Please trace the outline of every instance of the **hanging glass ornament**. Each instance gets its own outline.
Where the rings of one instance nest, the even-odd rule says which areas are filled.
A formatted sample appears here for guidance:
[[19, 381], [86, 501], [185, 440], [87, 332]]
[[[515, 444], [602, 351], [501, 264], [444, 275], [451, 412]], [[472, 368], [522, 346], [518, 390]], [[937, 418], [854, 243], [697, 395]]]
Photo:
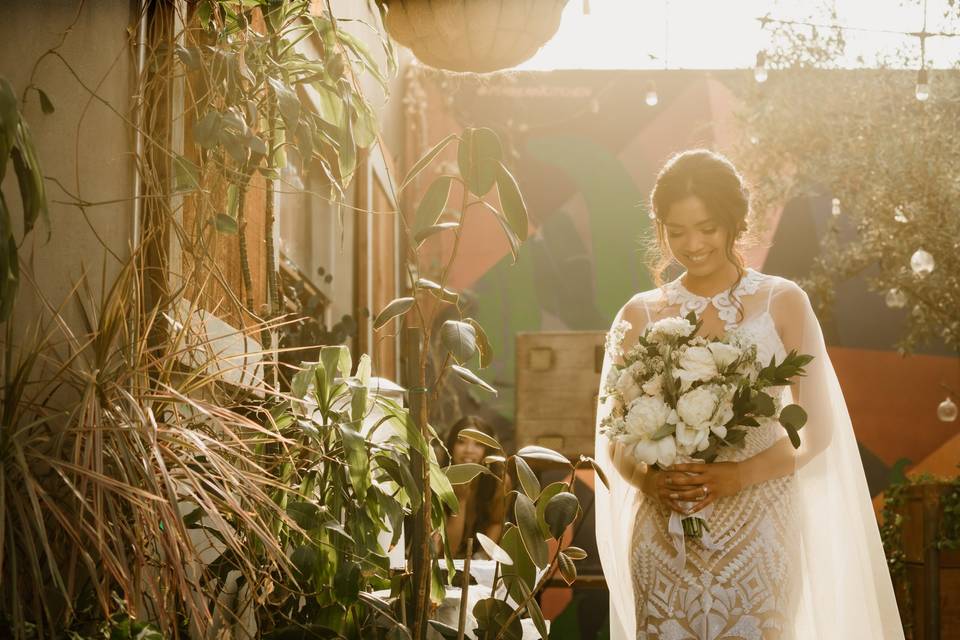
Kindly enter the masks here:
[[906, 294], [900, 288], [892, 288], [886, 293], [885, 302], [888, 307], [896, 309], [902, 308], [906, 306], [907, 300]]
[[919, 70], [917, 80], [915, 91], [915, 96], [917, 100], [923, 102], [927, 101], [930, 95], [930, 89], [927, 68], [923, 68]]
[[930, 274], [935, 269], [935, 261], [933, 255], [921, 248], [916, 251], [911, 257], [910, 264], [912, 270], [918, 277], [924, 277]]
[[766, 66], [766, 57], [764, 51], [758, 51], [756, 58], [756, 62], [754, 70], [754, 78], [757, 83], [764, 83], [768, 78], [768, 72]]
[[647, 105], [652, 107], [657, 105], [659, 100], [657, 91], [655, 83], [652, 80], [648, 85], [645, 97], [645, 101]]
[[839, 216], [841, 213], [840, 200], [837, 198], [832, 198], [832, 207], [831, 212], [833, 216]]
[[937, 412], [938, 419], [943, 422], [954, 422], [958, 416], [958, 406], [949, 396], [938, 405]]

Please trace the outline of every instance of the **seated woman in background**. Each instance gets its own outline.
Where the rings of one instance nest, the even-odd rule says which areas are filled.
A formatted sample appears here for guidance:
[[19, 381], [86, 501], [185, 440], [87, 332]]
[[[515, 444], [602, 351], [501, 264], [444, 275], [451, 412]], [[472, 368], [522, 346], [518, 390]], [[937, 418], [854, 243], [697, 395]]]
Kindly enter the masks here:
[[[455, 558], [463, 558], [466, 553], [466, 540], [474, 537], [473, 558], [487, 558], [482, 548], [476, 540], [476, 532], [482, 533], [499, 543], [507, 508], [507, 500], [511, 484], [502, 464], [488, 465], [501, 479], [497, 479], [488, 474], [480, 474], [469, 484], [453, 485], [460, 505], [459, 513], [448, 515], [446, 521], [446, 530], [451, 552]], [[495, 434], [491, 426], [480, 417], [468, 415], [462, 418], [451, 427], [446, 437], [446, 446], [451, 458], [450, 464], [476, 463], [483, 464], [484, 457], [496, 453], [481, 443], [469, 438], [459, 438], [460, 431], [467, 428], [475, 429], [495, 438]]]

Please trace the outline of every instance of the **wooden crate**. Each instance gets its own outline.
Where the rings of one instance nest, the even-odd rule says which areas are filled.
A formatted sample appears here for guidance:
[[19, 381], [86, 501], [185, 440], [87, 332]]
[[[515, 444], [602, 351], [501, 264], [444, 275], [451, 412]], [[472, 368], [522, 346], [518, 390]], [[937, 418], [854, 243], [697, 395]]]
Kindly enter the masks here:
[[539, 445], [551, 448], [573, 459], [582, 454], [593, 456], [596, 403], [603, 355], [605, 331], [567, 331], [557, 332], [517, 333], [516, 340], [516, 443], [517, 448], [528, 445]]
[[[903, 516], [903, 545], [906, 558], [906, 585], [897, 585], [897, 593], [903, 621], [910, 624], [908, 640], [960, 640], [960, 552], [949, 550], [939, 551], [934, 543], [938, 535], [943, 511], [942, 498], [952, 488], [944, 484], [933, 483], [914, 485], [908, 488], [905, 503], [901, 512]], [[908, 585], [911, 595], [909, 608], [904, 601], [904, 589]]]

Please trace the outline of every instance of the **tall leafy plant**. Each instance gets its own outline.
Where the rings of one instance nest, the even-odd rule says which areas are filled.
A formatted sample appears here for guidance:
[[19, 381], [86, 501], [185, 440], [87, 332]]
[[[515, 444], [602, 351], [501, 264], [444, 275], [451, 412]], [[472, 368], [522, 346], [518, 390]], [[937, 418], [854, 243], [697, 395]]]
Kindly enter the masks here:
[[[15, 93], [7, 80], [0, 77], [0, 182], [4, 179], [11, 160], [17, 178], [22, 206], [22, 230], [24, 238], [32, 231], [38, 221], [45, 222], [49, 231], [49, 216], [43, 176], [33, 142], [29, 126], [19, 110]], [[0, 322], [7, 321], [10, 317], [20, 281], [19, 250], [20, 241], [16, 238], [6, 195], [0, 190]], [[44, 104], [44, 111], [47, 111], [48, 99]]]

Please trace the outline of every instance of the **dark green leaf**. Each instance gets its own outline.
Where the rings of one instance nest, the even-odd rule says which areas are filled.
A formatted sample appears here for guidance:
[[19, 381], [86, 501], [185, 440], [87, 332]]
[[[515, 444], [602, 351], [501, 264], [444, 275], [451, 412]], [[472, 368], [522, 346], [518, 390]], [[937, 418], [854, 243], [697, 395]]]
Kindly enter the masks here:
[[12, 87], [5, 78], [0, 78], [0, 179], [4, 177], [10, 152], [15, 142], [20, 120], [20, 115], [18, 109], [18, 102]]
[[199, 168], [192, 162], [181, 155], [175, 154], [174, 157], [175, 187], [177, 191], [187, 191], [199, 188]]
[[492, 640], [496, 637], [506, 640], [522, 640], [523, 630], [519, 617], [514, 617], [508, 626], [506, 624], [513, 614], [513, 609], [505, 602], [492, 597], [478, 601], [474, 607], [473, 613], [478, 625], [475, 632], [478, 640]]
[[495, 395], [497, 394], [497, 390], [472, 371], [464, 367], [457, 365], [450, 365], [451, 369], [463, 380], [471, 384], [478, 386]]
[[594, 459], [590, 458], [589, 461], [591, 465], [597, 476], [603, 484], [603, 485], [609, 489], [609, 483], [605, 472]]
[[551, 498], [544, 512], [544, 519], [552, 536], [559, 541], [564, 531], [575, 519], [579, 511], [579, 501], [574, 494], [567, 492], [561, 492]]
[[471, 359], [477, 350], [476, 333], [472, 325], [465, 322], [454, 320], [446, 320], [440, 328], [441, 342], [458, 363], [464, 363]]
[[558, 563], [561, 575], [566, 583], [569, 585], [573, 585], [577, 576], [577, 570], [573, 560], [562, 552], [558, 555]]
[[493, 349], [485, 332], [480, 324], [475, 320], [471, 318], [464, 320], [474, 328], [476, 336], [476, 345], [479, 356], [479, 362], [478, 366], [482, 369], [487, 367], [492, 362], [493, 354]]
[[558, 494], [567, 491], [567, 483], [558, 481], [548, 485], [542, 490], [536, 503], [537, 509], [537, 521], [541, 528], [541, 534], [544, 539], [548, 539], [552, 537], [545, 520], [545, 514], [546, 508], [552, 498]]
[[477, 540], [490, 559], [508, 566], [513, 564], [513, 560], [508, 553], [487, 536], [481, 532], [477, 532], [476, 535]]
[[502, 448], [498, 441], [493, 437], [479, 430], [471, 428], [463, 428], [458, 434], [458, 438], [465, 438], [477, 441], [494, 450], [502, 450]]
[[485, 473], [492, 476], [493, 474], [485, 466], [474, 463], [465, 463], [448, 466], [444, 468], [444, 473], [451, 484], [455, 485], [466, 484], [472, 481], [479, 475]]
[[502, 163], [498, 161], [496, 178], [501, 206], [511, 229], [521, 242], [527, 240], [529, 222], [527, 208], [518, 186], [513, 176]]
[[214, 218], [214, 225], [217, 231], [223, 233], [230, 235], [236, 235], [238, 232], [238, 222], [232, 217], [223, 213], [218, 213]]
[[338, 423], [347, 460], [349, 474], [352, 486], [360, 499], [364, 497], [370, 482], [370, 463], [366, 448], [366, 442], [362, 435], [348, 424]]
[[532, 459], [559, 464], [563, 465], [567, 467], [572, 467], [569, 460], [561, 454], [547, 448], [535, 445], [531, 445], [521, 448], [516, 455], [521, 456], [528, 459]]
[[537, 519], [536, 508], [533, 502], [524, 494], [518, 494], [515, 503], [515, 514], [516, 520], [524, 546], [536, 566], [544, 569], [548, 563], [548, 548], [541, 534]]
[[500, 545], [510, 556], [513, 560], [512, 565], [501, 565], [501, 571], [508, 593], [515, 601], [520, 602], [523, 596], [519, 583], [524, 583], [528, 589], [532, 589], [536, 578], [536, 568], [529, 556], [521, 539], [519, 529], [513, 524], [507, 523], [500, 541]]
[[38, 93], [42, 112], [48, 115], [54, 113], [55, 108], [52, 102], [46, 92], [38, 88]]
[[287, 131], [293, 132], [297, 131], [300, 112], [300, 102], [294, 90], [276, 79], [270, 77], [269, 82], [277, 98], [277, 103], [279, 110]]
[[791, 404], [782, 408], [780, 413], [779, 420], [782, 425], [791, 427], [795, 430], [798, 430], [806, 424], [808, 416], [805, 410], [800, 406], [796, 404]]
[[412, 297], [402, 297], [393, 300], [378, 314], [374, 322], [373, 328], [376, 330], [382, 327], [392, 319], [405, 313], [414, 306], [415, 299]]
[[514, 456], [515, 466], [522, 490], [530, 499], [535, 501], [540, 494], [541, 487], [538, 479], [528, 464], [523, 458]]
[[460, 173], [470, 192], [480, 197], [484, 196], [492, 187], [496, 179], [499, 164], [502, 159], [502, 151], [499, 139], [491, 129], [485, 128], [467, 128], [462, 133], [458, 151], [458, 164]]
[[456, 134], [449, 134], [439, 142], [420, 158], [408, 172], [398, 189], [399, 193], [405, 188], [432, 162], [435, 157], [441, 153], [448, 144], [456, 138]]
[[431, 619], [427, 621], [431, 627], [445, 640], [457, 640], [459, 634], [457, 629], [436, 620]]
[[443, 231], [455, 229], [461, 225], [456, 222], [447, 222], [428, 226], [418, 231], [414, 234], [414, 239], [418, 246], [431, 236]]
[[208, 111], [194, 126], [192, 131], [194, 142], [201, 147], [207, 149], [211, 149], [216, 146], [219, 140], [221, 126], [221, 116], [219, 112], [215, 111]]
[[563, 549], [563, 553], [569, 558], [576, 561], [586, 559], [588, 555], [587, 552], [580, 548], [575, 546], [569, 546]]
[[435, 225], [447, 204], [452, 180], [451, 176], [440, 176], [431, 184], [420, 203], [417, 209], [413, 228], [415, 233]]

